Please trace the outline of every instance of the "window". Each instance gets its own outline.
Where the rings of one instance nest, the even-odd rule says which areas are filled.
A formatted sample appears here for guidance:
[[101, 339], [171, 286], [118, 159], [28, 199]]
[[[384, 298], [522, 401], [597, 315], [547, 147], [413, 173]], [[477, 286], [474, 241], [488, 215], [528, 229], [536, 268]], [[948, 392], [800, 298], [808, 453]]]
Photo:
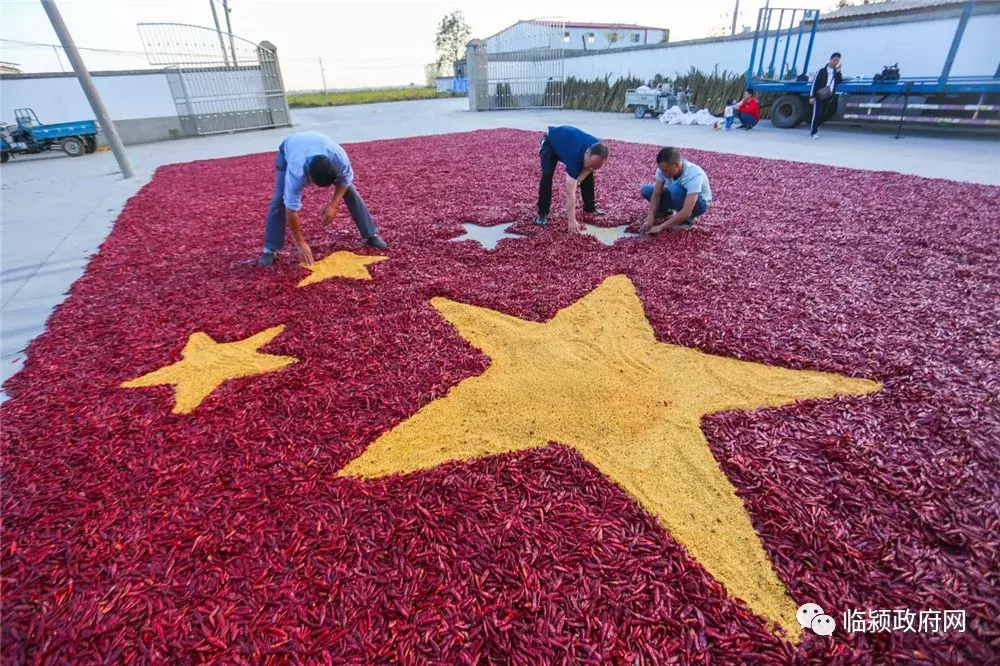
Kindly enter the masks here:
[[587, 43], [593, 44], [595, 41], [595, 33], [591, 32], [590, 33], [586, 33], [586, 39]]
[[640, 43], [641, 36], [640, 33], [633, 33], [631, 36], [631, 41], [636, 44]]
[[570, 32], [566, 31], [563, 36], [563, 42], [566, 43], [570, 42]]

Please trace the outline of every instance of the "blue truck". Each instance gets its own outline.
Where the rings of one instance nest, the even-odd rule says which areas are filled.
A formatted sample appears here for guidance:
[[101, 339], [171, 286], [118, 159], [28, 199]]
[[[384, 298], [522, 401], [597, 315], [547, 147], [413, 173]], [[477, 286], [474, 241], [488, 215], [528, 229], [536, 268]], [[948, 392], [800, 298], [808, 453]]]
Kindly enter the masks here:
[[88, 120], [54, 124], [42, 124], [32, 109], [15, 109], [15, 125], [0, 127], [0, 161], [5, 163], [13, 156], [19, 154], [33, 154], [51, 150], [61, 150], [70, 156], [75, 157], [96, 151], [98, 127], [95, 121]]
[[[977, 0], [965, 0], [947, 57], [940, 72], [929, 76], [901, 78], [897, 67], [889, 66], [871, 78], [847, 78], [837, 87], [839, 112], [837, 117], [852, 122], [891, 122], [897, 124], [897, 138], [904, 122], [932, 126], [963, 126], [1000, 129], [1000, 66], [993, 75], [973, 76], [951, 76], [951, 69]], [[778, 95], [771, 107], [771, 123], [780, 128], [795, 128], [809, 118], [810, 61], [820, 13], [815, 10], [764, 7], [759, 12], [746, 83], [759, 93], [770, 93]], [[799, 54], [804, 54], [804, 62], [799, 70]], [[783, 24], [786, 14], [790, 18], [787, 27]], [[779, 64], [779, 45], [784, 42]], [[788, 55], [794, 42], [794, 51], [790, 60]], [[802, 45], [808, 33], [808, 42]]]

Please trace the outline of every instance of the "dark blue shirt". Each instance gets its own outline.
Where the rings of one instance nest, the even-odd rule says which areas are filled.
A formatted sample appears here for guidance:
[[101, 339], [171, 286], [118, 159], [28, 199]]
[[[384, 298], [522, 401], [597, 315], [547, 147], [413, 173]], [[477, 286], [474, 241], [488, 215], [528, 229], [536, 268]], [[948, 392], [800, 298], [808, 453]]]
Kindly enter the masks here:
[[566, 172], [572, 179], [578, 179], [584, 168], [584, 158], [588, 149], [593, 145], [601, 141], [597, 138], [588, 134], [577, 128], [570, 126], [549, 126], [547, 135], [557, 159], [565, 165]]

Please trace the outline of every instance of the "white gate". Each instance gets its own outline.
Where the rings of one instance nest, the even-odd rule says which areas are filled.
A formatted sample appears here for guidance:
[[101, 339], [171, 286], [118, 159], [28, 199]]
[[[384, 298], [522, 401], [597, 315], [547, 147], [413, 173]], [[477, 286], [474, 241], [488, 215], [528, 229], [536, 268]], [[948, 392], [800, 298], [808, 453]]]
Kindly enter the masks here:
[[290, 116], [275, 48], [268, 41], [258, 44], [205, 27], [171, 23], [139, 23], [138, 28], [150, 64], [164, 66], [185, 135], [208, 134], [290, 125]]
[[535, 19], [519, 22], [485, 41], [485, 67], [480, 66], [474, 75], [486, 73], [486, 86], [480, 87], [481, 94], [487, 98], [478, 100], [479, 108], [493, 110], [531, 108], [563, 108], [564, 68], [564, 20]]

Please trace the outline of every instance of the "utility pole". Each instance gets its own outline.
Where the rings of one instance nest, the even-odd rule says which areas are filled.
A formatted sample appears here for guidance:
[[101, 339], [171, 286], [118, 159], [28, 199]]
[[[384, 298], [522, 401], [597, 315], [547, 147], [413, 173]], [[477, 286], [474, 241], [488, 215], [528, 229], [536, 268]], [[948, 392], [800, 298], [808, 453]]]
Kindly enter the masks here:
[[228, 5], [228, 0], [222, 0], [226, 21], [227, 28], [234, 67], [238, 67], [239, 63], [235, 48], [231, 24], [230, 15], [231, 11]]
[[227, 68], [229, 65], [229, 58], [222, 35], [221, 28], [218, 17], [215, 4], [215, 0], [209, 0], [214, 22], [218, 37], [221, 51]]
[[321, 72], [322, 81], [324, 96], [328, 95], [328, 90], [325, 75], [325, 70], [323, 62], [322, 56], [319, 56], [319, 64]]
[[736, 33], [738, 17], [739, 9], [739, 0], [735, 0], [735, 6], [733, 14], [732, 23], [731, 35], [735, 35]]
[[79, 80], [82, 88], [112, 149], [124, 178], [129, 179], [134, 177], [133, 168], [122, 144], [116, 128], [104, 105], [89, 73], [56, 5], [54, 0], [41, 0], [42, 5]]

